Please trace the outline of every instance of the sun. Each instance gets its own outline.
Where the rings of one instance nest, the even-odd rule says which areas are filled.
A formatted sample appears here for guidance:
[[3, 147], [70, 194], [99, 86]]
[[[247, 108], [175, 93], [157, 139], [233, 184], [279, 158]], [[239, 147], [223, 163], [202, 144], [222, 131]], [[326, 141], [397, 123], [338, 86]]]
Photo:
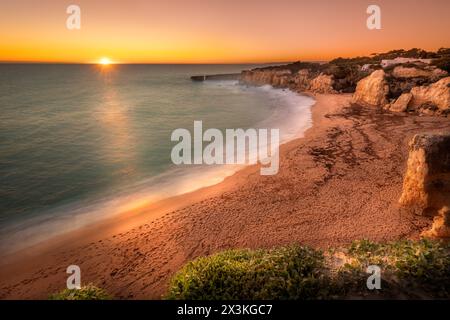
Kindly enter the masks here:
[[110, 65], [112, 63], [110, 59], [106, 57], [104, 57], [100, 59], [99, 64], [104, 65]]

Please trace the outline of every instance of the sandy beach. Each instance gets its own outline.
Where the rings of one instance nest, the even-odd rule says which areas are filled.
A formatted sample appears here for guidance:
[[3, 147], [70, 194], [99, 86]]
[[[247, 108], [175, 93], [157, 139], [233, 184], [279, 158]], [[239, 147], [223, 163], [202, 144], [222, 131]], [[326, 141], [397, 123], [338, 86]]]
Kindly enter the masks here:
[[136, 299], [159, 299], [165, 294], [170, 278], [185, 262], [229, 248], [263, 248], [296, 243], [322, 248], [347, 244], [356, 238], [383, 241], [405, 238], [416, 239], [421, 231], [430, 225], [431, 218], [404, 212], [398, 205], [408, 152], [406, 144], [415, 133], [449, 131], [450, 125], [448, 119], [444, 118], [398, 114], [351, 104], [351, 94], [318, 94], [312, 110], [313, 125], [303, 137], [282, 145], [280, 155], [280, 171], [275, 176], [260, 176], [258, 166], [249, 166], [217, 185], [172, 198], [128, 212], [97, 224], [65, 235], [4, 258], [0, 267], [0, 299], [46, 299], [48, 295], [66, 287], [66, 267], [73, 264], [81, 266], [82, 282], [94, 284], [105, 289], [117, 298]]

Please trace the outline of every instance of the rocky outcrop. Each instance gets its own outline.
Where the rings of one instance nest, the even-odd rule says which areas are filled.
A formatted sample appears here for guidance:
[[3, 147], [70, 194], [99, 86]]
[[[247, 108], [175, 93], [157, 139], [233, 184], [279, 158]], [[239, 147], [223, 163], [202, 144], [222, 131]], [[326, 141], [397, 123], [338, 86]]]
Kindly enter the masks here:
[[418, 68], [416, 67], [405, 67], [400, 65], [394, 68], [391, 74], [395, 78], [415, 78], [422, 77], [429, 78], [433, 81], [437, 80], [448, 75], [447, 72], [435, 67]]
[[307, 69], [302, 69], [298, 71], [293, 80], [295, 85], [296, 90], [301, 91], [305, 91], [309, 89], [311, 81], [314, 77], [313, 73], [311, 72]]
[[323, 64], [298, 62], [281, 66], [259, 68], [242, 72], [239, 82], [250, 85], [269, 85], [279, 88], [286, 88], [299, 92], [321, 93], [325, 94], [353, 92], [353, 102], [365, 106], [381, 108], [395, 112], [413, 112], [426, 115], [450, 116], [450, 78], [447, 72], [435, 66], [422, 63], [410, 64], [412, 63], [399, 64], [394, 67], [386, 69], [378, 69], [367, 75], [370, 70], [366, 68], [362, 70], [349, 63], [351, 59], [336, 59], [331, 62]]
[[415, 109], [420, 109], [423, 105], [430, 104], [435, 105], [441, 112], [446, 113], [450, 110], [450, 77], [446, 77], [432, 84], [427, 86], [423, 86], [415, 87], [411, 89], [412, 99], [410, 103], [411, 107]]
[[422, 232], [421, 236], [431, 238], [450, 238], [450, 211], [449, 207], [443, 207], [438, 213], [438, 215], [434, 217], [433, 222], [431, 229], [426, 231]]
[[287, 86], [289, 79], [291, 75], [291, 71], [286, 69], [286, 70], [280, 69], [282, 70], [264, 69], [256, 69], [254, 70], [247, 70], [242, 72], [240, 79], [241, 82], [248, 84], [261, 86], [262, 85], [271, 85], [275, 87]]
[[389, 91], [389, 86], [385, 78], [385, 72], [382, 70], [376, 70], [366, 77], [359, 81], [356, 87], [356, 90], [353, 96], [353, 102], [363, 105], [374, 107], [380, 107], [385, 105], [389, 102], [387, 98]]
[[399, 201], [401, 205], [409, 208], [416, 213], [435, 216], [439, 211], [442, 218], [436, 217], [435, 233], [442, 233], [442, 224], [448, 223], [448, 210], [444, 207], [450, 207], [450, 132], [443, 134], [419, 134], [415, 135], [409, 144], [409, 156], [407, 164], [407, 170], [404, 179], [402, 194]]
[[403, 93], [395, 102], [391, 104], [389, 110], [395, 112], [404, 112], [407, 110], [409, 102], [410, 102], [412, 98], [412, 94], [410, 93]]
[[245, 84], [261, 86], [262, 85], [271, 85], [275, 87], [289, 88], [296, 91], [308, 91], [314, 93], [337, 93], [333, 88], [334, 80], [332, 75], [320, 74], [318, 76], [316, 72], [311, 72], [307, 69], [301, 69], [296, 74], [292, 74], [290, 70], [269, 69], [258, 69], [243, 71], [241, 75], [240, 82]]
[[316, 77], [310, 82], [309, 89], [311, 92], [318, 93], [336, 93], [334, 89], [333, 88], [334, 80], [332, 75], [330, 75], [320, 74], [320, 75]]

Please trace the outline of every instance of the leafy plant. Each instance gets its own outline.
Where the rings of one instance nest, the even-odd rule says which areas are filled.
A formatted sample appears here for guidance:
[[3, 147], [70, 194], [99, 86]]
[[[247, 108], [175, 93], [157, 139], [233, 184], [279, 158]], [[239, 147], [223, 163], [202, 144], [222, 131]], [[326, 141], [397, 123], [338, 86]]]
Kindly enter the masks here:
[[111, 300], [112, 298], [106, 291], [91, 284], [87, 284], [89, 285], [83, 286], [79, 289], [66, 289], [58, 293], [54, 294], [49, 297], [50, 300]]
[[167, 296], [168, 299], [206, 299], [210, 300], [225, 299], [298, 299], [319, 298], [327, 296], [327, 279], [321, 271], [324, 266], [324, 257], [322, 252], [310, 248], [297, 246], [291, 246], [270, 250], [230, 250], [205, 258], [201, 258], [189, 263], [175, 275], [171, 283], [169, 292]]
[[[177, 273], [172, 280], [166, 299], [203, 299], [208, 300], [243, 299], [324, 299], [361, 297], [377, 295], [386, 298], [398, 298], [409, 297], [418, 298], [429, 297], [448, 298], [450, 294], [450, 246], [444, 242], [425, 240], [415, 241], [403, 240], [385, 243], [377, 243], [366, 240], [352, 242], [348, 247], [331, 249], [325, 252], [306, 247], [296, 246], [283, 247], [270, 250], [231, 250], [219, 253], [209, 257], [202, 257], [190, 262]], [[365, 269], [370, 265], [378, 265], [382, 271], [382, 290], [371, 291], [367, 289], [366, 282], [369, 275]]]

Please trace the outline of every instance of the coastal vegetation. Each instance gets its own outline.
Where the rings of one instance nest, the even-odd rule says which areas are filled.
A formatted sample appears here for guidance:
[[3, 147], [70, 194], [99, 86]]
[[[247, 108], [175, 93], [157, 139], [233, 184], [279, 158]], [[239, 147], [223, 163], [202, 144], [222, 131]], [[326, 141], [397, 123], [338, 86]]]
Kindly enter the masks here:
[[113, 298], [105, 290], [97, 287], [92, 284], [87, 285], [83, 286], [79, 289], [66, 289], [56, 294], [52, 294], [49, 298], [51, 300], [110, 300]]
[[[448, 243], [428, 240], [413, 241], [405, 240], [386, 243], [377, 243], [361, 239], [344, 248], [336, 248], [323, 251], [296, 245], [271, 249], [250, 250], [246, 249], [225, 251], [208, 257], [202, 257], [188, 263], [173, 277], [166, 299], [191, 299], [208, 300], [237, 299], [321, 299], [360, 298], [450, 298], [450, 247]], [[381, 267], [381, 290], [368, 290], [366, 283], [370, 274], [366, 272], [369, 265], [375, 265]]]

